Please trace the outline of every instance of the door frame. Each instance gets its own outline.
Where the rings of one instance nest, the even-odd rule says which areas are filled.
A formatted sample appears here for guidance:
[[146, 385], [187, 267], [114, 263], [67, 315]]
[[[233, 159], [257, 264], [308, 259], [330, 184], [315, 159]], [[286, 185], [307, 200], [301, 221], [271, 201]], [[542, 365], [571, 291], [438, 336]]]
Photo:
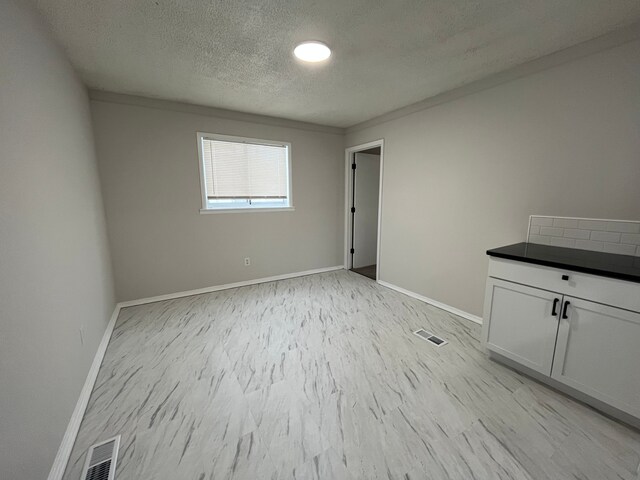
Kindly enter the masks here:
[[344, 263], [345, 269], [350, 270], [352, 267], [352, 257], [350, 253], [350, 244], [352, 223], [350, 207], [351, 208], [350, 202], [353, 194], [352, 188], [353, 184], [353, 171], [351, 167], [353, 155], [358, 152], [376, 147], [380, 147], [380, 170], [379, 191], [378, 208], [377, 231], [376, 272], [376, 282], [380, 277], [380, 264], [382, 213], [384, 159], [384, 138], [369, 142], [345, 148], [345, 224], [344, 247]]

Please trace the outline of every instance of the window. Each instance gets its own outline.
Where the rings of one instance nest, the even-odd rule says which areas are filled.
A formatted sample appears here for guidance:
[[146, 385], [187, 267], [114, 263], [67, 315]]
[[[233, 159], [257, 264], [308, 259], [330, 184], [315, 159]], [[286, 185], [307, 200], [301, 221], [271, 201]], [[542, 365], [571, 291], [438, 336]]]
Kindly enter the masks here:
[[292, 210], [291, 197], [291, 176], [290, 153], [291, 147], [289, 143], [210, 134], [198, 133], [198, 146], [199, 150], [203, 213], [234, 210], [250, 211], [263, 210]]

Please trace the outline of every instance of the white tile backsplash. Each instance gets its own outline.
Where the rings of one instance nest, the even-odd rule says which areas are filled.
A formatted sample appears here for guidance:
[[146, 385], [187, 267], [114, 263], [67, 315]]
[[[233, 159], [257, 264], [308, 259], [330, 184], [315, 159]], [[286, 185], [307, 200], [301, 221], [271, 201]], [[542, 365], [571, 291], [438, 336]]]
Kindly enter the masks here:
[[540, 234], [543, 235], [550, 236], [563, 237], [564, 235], [564, 230], [563, 228], [555, 227], [540, 227]]
[[640, 245], [640, 234], [622, 234], [621, 237], [621, 243], [631, 244], [636, 245]]
[[603, 251], [604, 247], [604, 243], [590, 240], [576, 240], [575, 248], [579, 249], [597, 251]]
[[574, 239], [563, 237], [550, 237], [550, 245], [555, 246], [570, 248], [575, 248], [575, 244], [576, 240]]
[[569, 238], [578, 239], [588, 240], [590, 237], [591, 231], [589, 230], [582, 230], [575, 228], [565, 228], [564, 231], [564, 236]]
[[536, 217], [531, 217], [531, 225], [540, 226], [552, 226], [553, 224], [553, 218], [551, 217], [546, 217], [534, 216]]
[[607, 223], [607, 231], [617, 232], [624, 233], [640, 233], [640, 222], [620, 222], [612, 221]]
[[529, 242], [538, 244], [549, 245], [550, 243], [550, 237], [539, 235], [529, 235]]
[[607, 226], [607, 221], [605, 220], [580, 219], [578, 222], [578, 228], [582, 229], [591, 230], [598, 230], [605, 231]]
[[592, 231], [591, 234], [590, 239], [596, 241], [608, 242], [613, 243], [620, 243], [621, 234], [614, 232]]
[[528, 242], [540, 244], [620, 254], [640, 256], [640, 221], [626, 221], [564, 217], [530, 216]]
[[554, 218], [553, 221], [553, 227], [572, 228], [577, 228], [578, 226], [578, 220], [573, 218]]

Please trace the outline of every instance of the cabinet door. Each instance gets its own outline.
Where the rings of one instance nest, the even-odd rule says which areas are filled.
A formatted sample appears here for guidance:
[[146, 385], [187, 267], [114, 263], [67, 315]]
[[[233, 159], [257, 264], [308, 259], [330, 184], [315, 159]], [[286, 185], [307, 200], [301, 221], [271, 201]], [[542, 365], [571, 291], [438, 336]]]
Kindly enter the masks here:
[[[488, 313], [485, 317], [489, 319], [484, 335], [487, 348], [527, 367], [545, 375], [550, 375], [558, 325], [557, 313], [560, 311], [561, 295], [543, 290], [501, 280], [489, 278], [487, 284], [485, 307]], [[552, 314], [555, 303], [556, 315]]]
[[565, 296], [565, 305], [567, 301], [566, 318], [561, 316], [552, 374], [553, 378], [606, 403], [637, 417], [640, 417], [640, 314], [587, 301]]

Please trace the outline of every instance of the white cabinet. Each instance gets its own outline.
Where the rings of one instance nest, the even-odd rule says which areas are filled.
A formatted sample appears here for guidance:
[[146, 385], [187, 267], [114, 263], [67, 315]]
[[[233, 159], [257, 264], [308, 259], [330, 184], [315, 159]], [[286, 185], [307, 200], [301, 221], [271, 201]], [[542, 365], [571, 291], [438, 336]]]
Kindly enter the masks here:
[[[640, 420], [640, 309], [637, 304], [640, 297], [640, 284], [534, 265], [508, 260], [491, 258], [485, 298], [483, 337], [487, 349], [540, 375], [543, 380], [547, 377], [587, 396], [634, 417]], [[615, 300], [616, 304], [605, 305], [604, 300]]]
[[489, 279], [486, 300], [490, 304], [491, 318], [488, 326], [486, 346], [506, 357], [545, 375], [551, 375], [552, 364], [558, 326], [557, 313], [560, 307], [561, 295], [543, 290], [496, 279]]
[[571, 297], [565, 297], [564, 301], [567, 306], [566, 318], [560, 320], [552, 373], [553, 378], [578, 390], [640, 418], [640, 314]]

